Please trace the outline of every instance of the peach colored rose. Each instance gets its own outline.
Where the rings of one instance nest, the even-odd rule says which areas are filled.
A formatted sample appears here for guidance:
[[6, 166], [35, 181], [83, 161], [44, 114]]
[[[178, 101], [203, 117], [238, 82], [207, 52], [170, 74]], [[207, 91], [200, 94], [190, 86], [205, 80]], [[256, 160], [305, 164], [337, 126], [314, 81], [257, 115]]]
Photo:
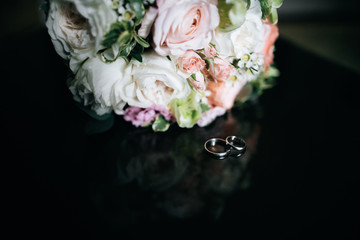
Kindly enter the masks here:
[[188, 50], [183, 56], [179, 57], [177, 61], [178, 63], [179, 69], [185, 72], [190, 73], [194, 73], [205, 67], [205, 61], [195, 52], [191, 50]]
[[216, 54], [217, 56], [217, 52], [216, 50], [213, 46], [209, 44], [209, 45], [206, 46], [202, 52], [205, 56], [207, 58], [211, 58], [209, 59], [215, 58]]
[[218, 82], [213, 81], [209, 81], [207, 87], [207, 91], [208, 89], [211, 93], [209, 97], [208, 95], [208, 100], [209, 104], [227, 109], [231, 109], [234, 103], [236, 97], [244, 85], [243, 81], [234, 83], [236, 84], [228, 84], [225, 82], [218, 81]]
[[273, 51], [275, 42], [279, 35], [279, 32], [278, 27], [275, 23], [274, 25], [267, 22], [264, 22], [265, 26], [265, 45], [261, 53], [265, 55], [264, 63], [265, 69], [266, 71], [273, 62], [274, 56]]
[[203, 74], [199, 71], [195, 74], [196, 80], [191, 77], [188, 78], [189, 82], [194, 89], [198, 91], [205, 91], [206, 88], [205, 81]]
[[234, 72], [235, 71], [235, 67], [233, 66], [227, 61], [221, 58], [217, 57], [215, 58], [214, 59], [214, 67], [212, 68], [210, 68], [209, 73], [214, 80], [221, 81], [227, 81]]
[[212, 35], [219, 23], [219, 16], [217, 6], [209, 1], [201, 0], [168, 0], [166, 1], [157, 1], [158, 9], [158, 13], [153, 26], [153, 41], [154, 49], [158, 54], [163, 56], [170, 55], [180, 56], [186, 52], [186, 50], [197, 50], [203, 48], [208, 45], [212, 37]]

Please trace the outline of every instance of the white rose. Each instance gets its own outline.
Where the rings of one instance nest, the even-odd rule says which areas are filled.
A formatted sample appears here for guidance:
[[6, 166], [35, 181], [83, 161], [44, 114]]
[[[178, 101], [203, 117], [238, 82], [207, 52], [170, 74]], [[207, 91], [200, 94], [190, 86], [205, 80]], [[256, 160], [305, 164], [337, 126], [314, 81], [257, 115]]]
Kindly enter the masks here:
[[101, 42], [103, 37], [110, 28], [111, 23], [116, 21], [116, 13], [111, 9], [109, 0], [88, 0], [90, 1], [72, 0], [65, 1], [59, 0], [50, 0], [49, 14], [46, 20], [46, 24], [50, 36], [56, 51], [60, 56], [68, 61], [71, 69], [74, 73], [77, 71], [83, 61], [89, 57], [95, 56], [98, 50], [102, 49]]
[[245, 19], [244, 23], [238, 28], [234, 30], [229, 32], [225, 32], [217, 31], [213, 40], [213, 42], [216, 46], [217, 50], [221, 57], [229, 59], [236, 58], [241, 58], [245, 53], [249, 53], [253, 52], [257, 53], [261, 52], [264, 47], [265, 41], [264, 37], [265, 35], [265, 30], [264, 26], [262, 22], [262, 15], [261, 8], [260, 4], [258, 0], [252, 0], [250, 9], [246, 12]]
[[113, 108], [117, 114], [121, 114], [126, 103], [119, 98], [115, 100], [113, 91], [115, 83], [121, 81], [124, 76], [124, 74], [127, 63], [123, 58], [119, 58], [115, 61], [111, 63], [104, 63], [101, 59], [100, 55], [89, 59], [84, 63], [77, 73], [70, 87], [77, 101], [83, 101], [84, 105], [91, 105], [93, 110], [95, 110], [98, 115], [102, 115], [106, 113], [111, 112]]
[[116, 83], [115, 88], [115, 99], [121, 99], [128, 103], [129, 105], [144, 108], [150, 107], [154, 104], [167, 107], [168, 109], [168, 105], [173, 98], [185, 98], [190, 92], [190, 88], [185, 78], [179, 73], [174, 63], [165, 57], [160, 56], [153, 52], [142, 54], [143, 60], [142, 64], [135, 60], [131, 61], [125, 71], [124, 78]]

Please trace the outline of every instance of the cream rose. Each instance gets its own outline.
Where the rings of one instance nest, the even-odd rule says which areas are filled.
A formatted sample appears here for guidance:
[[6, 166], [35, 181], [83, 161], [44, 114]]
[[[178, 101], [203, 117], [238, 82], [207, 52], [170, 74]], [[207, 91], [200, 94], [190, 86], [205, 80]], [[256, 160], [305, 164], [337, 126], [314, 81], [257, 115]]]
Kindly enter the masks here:
[[221, 57], [226, 58], [230, 61], [234, 58], [241, 58], [244, 54], [254, 52], [259, 53], [263, 50], [265, 42], [264, 43], [265, 28], [263, 24], [261, 19], [262, 13], [260, 4], [258, 0], [251, 0], [250, 9], [246, 12], [245, 19], [244, 23], [238, 28], [234, 30], [229, 32], [225, 32], [217, 31], [213, 40], [213, 42], [216, 46], [218, 52]]
[[202, 0], [169, 0], [165, 1], [157, 1], [158, 7], [158, 15], [153, 26], [153, 43], [155, 51], [161, 56], [172, 55], [179, 56], [184, 54], [188, 50], [196, 50], [201, 49], [207, 46], [211, 39], [214, 31], [219, 23], [219, 18], [217, 6], [213, 2]]
[[115, 61], [111, 63], [104, 63], [99, 55], [89, 59], [80, 68], [70, 86], [70, 89], [74, 95], [75, 100], [83, 102], [84, 105], [91, 105], [92, 109], [99, 115], [111, 112], [113, 108], [117, 114], [122, 114], [125, 103], [121, 98], [114, 99], [114, 87], [115, 83], [119, 82], [123, 79], [125, 70], [127, 63], [123, 58], [119, 58]]
[[75, 74], [82, 62], [88, 58], [95, 56], [98, 51], [102, 48], [101, 43], [104, 35], [110, 28], [111, 23], [116, 22], [116, 13], [110, 8], [111, 0], [91, 0], [87, 1], [73, 0], [64, 1], [60, 0], [50, 0], [49, 14], [46, 20], [46, 24], [48, 31], [57, 53], [63, 58], [68, 61], [71, 69]]
[[175, 98], [183, 98], [189, 95], [190, 89], [185, 77], [178, 72], [174, 63], [165, 57], [160, 56], [153, 52], [152, 52], [142, 54], [143, 60], [142, 64], [136, 60], [131, 61], [125, 71], [124, 78], [116, 83], [114, 88], [115, 92], [115, 99], [120, 99], [125, 101], [131, 106], [135, 106], [143, 108], [151, 107], [154, 104], [167, 107], [170, 101]]

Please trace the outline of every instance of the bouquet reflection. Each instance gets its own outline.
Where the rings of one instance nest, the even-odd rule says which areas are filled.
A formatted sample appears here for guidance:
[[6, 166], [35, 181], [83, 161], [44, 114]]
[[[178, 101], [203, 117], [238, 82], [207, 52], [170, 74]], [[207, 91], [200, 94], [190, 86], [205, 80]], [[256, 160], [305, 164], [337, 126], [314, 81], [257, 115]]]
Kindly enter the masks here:
[[[123, 224], [135, 224], [139, 222], [148, 222], [164, 220], [194, 219], [203, 218], [215, 220], [220, 217], [226, 200], [233, 192], [242, 190], [249, 186], [249, 172], [247, 168], [247, 164], [256, 150], [256, 144], [260, 131], [260, 127], [257, 121], [257, 108], [253, 106], [246, 111], [234, 109], [216, 120], [210, 125], [204, 128], [196, 127], [191, 129], [173, 128], [163, 133], [154, 133], [151, 128], [145, 128], [126, 130], [130, 127], [124, 121], [121, 127], [114, 128], [112, 136], [106, 144], [105, 154], [106, 158], [101, 160], [109, 163], [107, 172], [103, 174], [108, 181], [96, 185], [94, 189], [94, 203], [107, 220], [116, 226]], [[222, 160], [213, 158], [204, 151], [204, 144], [207, 139], [214, 137], [224, 138], [231, 135], [235, 135], [244, 139], [247, 144], [247, 149], [241, 157], [230, 156]]]

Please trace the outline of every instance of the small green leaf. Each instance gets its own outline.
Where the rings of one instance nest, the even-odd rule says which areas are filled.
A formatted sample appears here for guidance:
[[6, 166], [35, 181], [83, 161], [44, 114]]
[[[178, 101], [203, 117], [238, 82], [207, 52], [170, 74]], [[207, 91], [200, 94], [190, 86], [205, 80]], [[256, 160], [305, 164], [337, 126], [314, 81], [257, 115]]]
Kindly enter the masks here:
[[277, 8], [281, 7], [282, 3], [283, 5], [284, 0], [273, 0], [273, 4], [271, 5], [275, 8]]
[[111, 26], [110, 31], [107, 33], [106, 33], [102, 42], [102, 45], [106, 47], [106, 48], [110, 48], [118, 39], [119, 36], [124, 29], [123, 30], [123, 26], [117, 23], [113, 23]]
[[271, 11], [271, 12], [268, 17], [269, 20], [271, 24], [276, 24], [278, 22], [278, 18], [277, 9], [275, 8], [274, 7]]
[[130, 56], [134, 58], [140, 62], [142, 62], [142, 53], [144, 52], [144, 48], [141, 45], [137, 44], [136, 44], [130, 54]]
[[122, 32], [119, 36], [117, 40], [117, 44], [121, 45], [120, 46], [124, 45], [128, 43], [132, 40], [132, 35], [129, 31], [126, 31]]
[[152, 125], [152, 129], [156, 132], [163, 132], [167, 131], [170, 125], [170, 123], [164, 119], [165, 118], [161, 115], [160, 115], [158, 116], [157, 116], [153, 124]]
[[190, 75], [192, 79], [196, 81], [196, 74], [194, 73]]
[[205, 59], [206, 66], [207, 70], [214, 70], [214, 59]]
[[136, 34], [134, 34], [134, 37], [137, 43], [138, 43], [145, 48], [151, 47], [150, 46], [150, 44], [145, 40], [143, 38]]
[[129, 55], [135, 46], [136, 44], [136, 42], [134, 41], [129, 44], [120, 49], [120, 51], [119, 55], [125, 57], [129, 56]]
[[136, 59], [137, 61], [142, 62], [142, 57], [140, 53], [135, 52], [131, 52], [130, 55], [131, 57]]
[[197, 52], [198, 55], [203, 59], [205, 59], [206, 58], [205, 54], [201, 53], [202, 52]]
[[203, 113], [211, 109], [209, 105], [207, 104], [201, 103], [200, 105], [201, 109], [201, 113]]
[[135, 13], [136, 19], [135, 25], [139, 25], [141, 22], [141, 21], [145, 14], [145, 9], [142, 0], [129, 0], [129, 4], [131, 8]]

